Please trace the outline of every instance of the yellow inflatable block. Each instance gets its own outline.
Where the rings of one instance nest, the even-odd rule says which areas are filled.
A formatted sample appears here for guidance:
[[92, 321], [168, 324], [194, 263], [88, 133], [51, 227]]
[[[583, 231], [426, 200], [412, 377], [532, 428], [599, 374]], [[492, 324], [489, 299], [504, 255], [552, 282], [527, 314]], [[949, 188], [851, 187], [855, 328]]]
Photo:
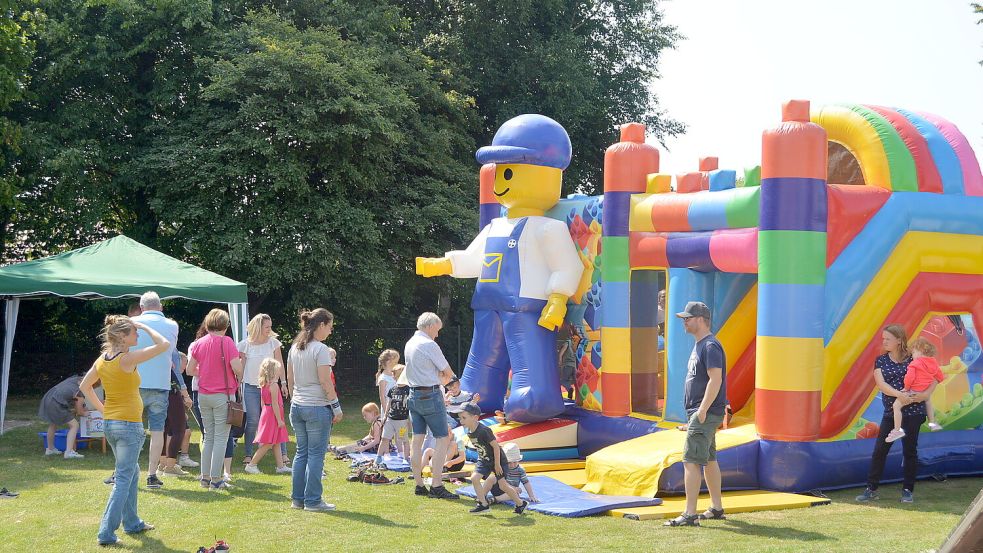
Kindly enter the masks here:
[[[654, 498], [658, 490], [659, 481], [663, 470], [682, 460], [682, 452], [686, 433], [674, 430], [666, 430], [615, 444], [589, 455], [586, 461], [587, 482], [583, 488], [586, 492], [608, 495], [631, 495]], [[754, 425], [749, 424], [716, 432], [716, 446], [719, 451], [757, 440], [758, 436]]]
[[[758, 336], [756, 344], [756, 362], [755, 387], [759, 389], [785, 391], [816, 391], [821, 389], [822, 383], [823, 353], [823, 338], [802, 338]], [[802, 370], [789, 370], [787, 361], [791, 359], [797, 359], [801, 364]]]
[[[726, 514], [757, 511], [791, 509], [830, 504], [831, 500], [812, 496], [757, 490], [749, 491], [723, 492], [723, 506]], [[656, 506], [616, 509], [608, 511], [608, 515], [636, 520], [663, 519], [676, 517], [685, 510], [685, 497], [663, 498], [663, 504]], [[705, 494], [700, 496], [697, 505], [697, 511], [702, 512], [708, 509], [711, 505], [709, 496]]]

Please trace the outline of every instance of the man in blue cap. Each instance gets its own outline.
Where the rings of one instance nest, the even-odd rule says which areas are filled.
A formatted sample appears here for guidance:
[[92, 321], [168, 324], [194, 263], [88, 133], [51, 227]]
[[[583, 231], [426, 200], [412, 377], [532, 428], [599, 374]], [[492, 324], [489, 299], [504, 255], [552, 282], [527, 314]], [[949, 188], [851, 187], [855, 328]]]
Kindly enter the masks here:
[[[480, 394], [480, 404], [484, 412], [504, 408], [507, 418], [522, 422], [538, 422], [560, 414], [564, 408], [560, 387], [556, 348], [556, 328], [563, 322], [569, 297], [577, 290], [583, 266], [565, 223], [545, 216], [545, 212], [558, 203], [563, 170], [569, 165], [572, 147], [566, 131], [554, 120], [541, 115], [527, 114], [509, 120], [498, 130], [491, 145], [478, 150], [476, 157], [481, 164], [496, 163], [494, 193], [499, 202], [507, 208], [507, 215], [492, 220], [465, 250], [448, 252], [442, 258], [417, 258], [416, 272], [425, 277], [445, 275], [478, 279], [472, 303], [475, 314], [475, 333], [462, 381], [462, 388]], [[508, 402], [504, 401], [511, 366], [512, 380]]]

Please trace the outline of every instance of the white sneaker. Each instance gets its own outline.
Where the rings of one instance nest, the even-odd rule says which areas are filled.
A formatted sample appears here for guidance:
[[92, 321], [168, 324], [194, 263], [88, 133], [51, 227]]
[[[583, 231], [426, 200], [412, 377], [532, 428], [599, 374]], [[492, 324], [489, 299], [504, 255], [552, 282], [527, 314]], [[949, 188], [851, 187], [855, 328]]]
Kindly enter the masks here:
[[190, 468], [194, 468], [199, 467], [199, 463], [192, 460], [187, 454], [183, 454], [179, 456], [177, 463], [180, 467]]
[[56, 449], [48, 449], [46, 448], [45, 452], [45, 456], [49, 456], [60, 455], [62, 454], [62, 452]]
[[942, 425], [939, 424], [934, 422], [929, 422], [928, 425], [929, 430], [933, 432], [939, 431], [943, 429]]
[[292, 468], [288, 466], [284, 466], [280, 467], [276, 467], [276, 473], [279, 474], [292, 474]]
[[892, 429], [889, 433], [885, 439], [885, 442], [890, 443], [902, 438], [906, 435], [905, 431], [902, 429]]
[[244, 470], [247, 474], [263, 474], [257, 466], [250, 463], [251, 464], [246, 464]]
[[84, 458], [84, 455], [80, 454], [76, 451], [74, 450], [66, 450], [64, 454], [64, 458], [67, 459], [80, 459]]
[[231, 482], [232, 480], [232, 476], [231, 474], [226, 472], [226, 473], [223, 474], [223, 479], [227, 482]]

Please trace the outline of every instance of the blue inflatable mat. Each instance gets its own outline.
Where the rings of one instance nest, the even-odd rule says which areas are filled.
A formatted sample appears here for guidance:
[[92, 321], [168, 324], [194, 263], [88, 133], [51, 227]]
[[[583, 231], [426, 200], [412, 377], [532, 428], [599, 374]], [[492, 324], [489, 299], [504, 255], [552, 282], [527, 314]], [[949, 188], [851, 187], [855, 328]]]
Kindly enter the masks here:
[[[389, 470], [400, 472], [409, 472], [411, 468], [409, 461], [399, 456], [389, 454], [383, 457], [383, 461]], [[377, 455], [373, 453], [352, 453], [350, 456], [352, 461], [360, 462], [363, 461], [374, 461]]]
[[[529, 480], [540, 502], [530, 504], [527, 509], [545, 514], [564, 517], [580, 517], [601, 513], [618, 508], [650, 506], [660, 505], [663, 500], [656, 498], [648, 498], [633, 496], [618, 496], [598, 495], [585, 492], [547, 476], [530, 476]], [[471, 485], [456, 490], [457, 495], [474, 498], [476, 493]], [[526, 491], [522, 487], [519, 494], [523, 499], [527, 499]], [[513, 505], [512, 501], [507, 501], [502, 504]]]

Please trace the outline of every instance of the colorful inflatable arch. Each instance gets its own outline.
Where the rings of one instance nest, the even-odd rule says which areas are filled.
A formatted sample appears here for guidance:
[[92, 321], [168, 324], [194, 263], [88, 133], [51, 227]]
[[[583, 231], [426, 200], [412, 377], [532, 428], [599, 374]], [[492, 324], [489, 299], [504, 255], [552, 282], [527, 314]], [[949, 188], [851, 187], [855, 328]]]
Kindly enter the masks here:
[[[644, 143], [644, 126], [625, 124], [621, 141], [607, 150], [603, 196], [565, 198], [547, 215], [566, 222], [587, 270], [566, 317], [578, 330], [577, 404], [562, 415], [578, 424], [576, 448], [587, 460], [587, 490], [605, 493], [682, 492], [681, 433], [660, 431], [685, 420], [682, 385], [693, 341], [670, 314], [681, 311], [687, 301], [702, 300], [713, 309], [713, 329], [727, 352], [727, 396], [736, 414], [733, 427], [720, 433], [724, 488], [794, 491], [862, 485], [883, 409], [876, 397], [872, 370], [884, 325], [899, 322], [913, 336], [921, 334], [937, 344], [946, 378], [932, 398], [944, 431], [920, 435], [920, 474], [983, 474], [983, 361], [979, 339], [983, 326], [983, 178], [975, 155], [964, 135], [951, 123], [932, 114], [870, 105], [811, 106], [795, 99], [783, 105], [783, 123], [763, 133], [761, 165], [742, 173], [718, 168], [716, 158], [701, 158], [698, 171], [674, 176], [658, 173], [659, 150]], [[845, 147], [861, 170], [864, 186], [827, 182], [830, 143]], [[490, 191], [494, 167], [482, 168], [481, 215], [483, 222], [501, 212]], [[885, 479], [900, 479], [900, 449], [893, 449]]]

